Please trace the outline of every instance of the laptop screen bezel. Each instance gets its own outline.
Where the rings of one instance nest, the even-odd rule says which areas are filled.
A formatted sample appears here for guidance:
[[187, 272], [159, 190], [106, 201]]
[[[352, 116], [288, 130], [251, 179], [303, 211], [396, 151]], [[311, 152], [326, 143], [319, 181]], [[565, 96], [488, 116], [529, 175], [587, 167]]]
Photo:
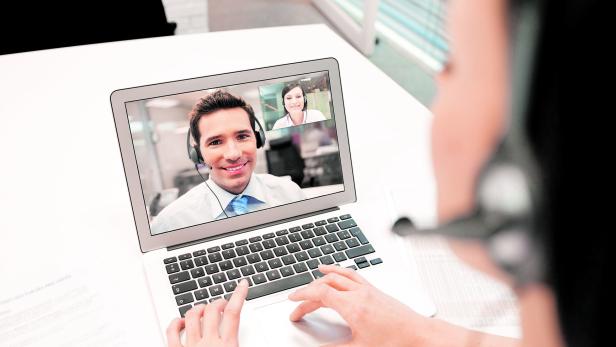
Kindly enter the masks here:
[[[356, 195], [352, 167], [343, 97], [338, 63], [335, 58], [320, 59], [239, 71], [116, 90], [110, 96], [112, 109], [136, 228], [141, 250], [145, 252], [212, 237], [264, 224], [308, 214], [316, 211], [328, 209], [356, 201]], [[175, 230], [159, 234], [152, 235], [139, 175], [125, 103], [141, 100], [208, 89], [298, 75], [304, 75], [314, 72], [327, 72], [329, 77], [333, 107], [343, 178], [343, 191], [295, 202], [242, 215]]]

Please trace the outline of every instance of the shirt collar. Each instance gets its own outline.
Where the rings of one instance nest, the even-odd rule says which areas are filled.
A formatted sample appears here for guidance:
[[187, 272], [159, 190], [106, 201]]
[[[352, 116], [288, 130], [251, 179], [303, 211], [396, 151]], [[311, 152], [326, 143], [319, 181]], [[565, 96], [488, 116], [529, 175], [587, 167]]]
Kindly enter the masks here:
[[[225, 210], [233, 198], [238, 196], [247, 195], [251, 197], [248, 202], [248, 204], [261, 203], [265, 203], [265, 194], [261, 185], [257, 182], [258, 178], [252, 173], [249, 183], [242, 193], [235, 195], [225, 190], [215, 183], [212, 179], [208, 178], [207, 183], [215, 195], [212, 200], [218, 199], [221, 206], [219, 206], [218, 202], [212, 203], [210, 205], [211, 216], [217, 216], [216, 219], [220, 219], [226, 216], [219, 208], [222, 206]], [[228, 209], [226, 212], [229, 213]]]

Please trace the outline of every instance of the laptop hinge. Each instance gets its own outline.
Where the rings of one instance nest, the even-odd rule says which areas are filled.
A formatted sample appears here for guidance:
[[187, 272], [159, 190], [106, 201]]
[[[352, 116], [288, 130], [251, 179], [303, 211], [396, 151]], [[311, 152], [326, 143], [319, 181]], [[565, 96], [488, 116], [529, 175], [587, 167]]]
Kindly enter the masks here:
[[218, 235], [208, 237], [188, 242], [167, 247], [167, 250], [170, 251], [189, 246], [227, 237], [271, 226], [285, 223], [300, 219], [338, 210], [340, 209], [338, 207], [330, 208], [309, 213], [276, 221], [257, 225]]

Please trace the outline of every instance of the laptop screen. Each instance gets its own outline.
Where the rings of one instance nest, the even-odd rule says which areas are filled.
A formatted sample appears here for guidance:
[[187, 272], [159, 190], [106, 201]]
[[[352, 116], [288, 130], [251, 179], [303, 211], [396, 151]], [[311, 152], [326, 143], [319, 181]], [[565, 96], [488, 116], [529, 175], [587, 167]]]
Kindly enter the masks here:
[[134, 153], [151, 235], [156, 235], [269, 209], [344, 191], [343, 174], [329, 72], [324, 71], [267, 79], [125, 102]]

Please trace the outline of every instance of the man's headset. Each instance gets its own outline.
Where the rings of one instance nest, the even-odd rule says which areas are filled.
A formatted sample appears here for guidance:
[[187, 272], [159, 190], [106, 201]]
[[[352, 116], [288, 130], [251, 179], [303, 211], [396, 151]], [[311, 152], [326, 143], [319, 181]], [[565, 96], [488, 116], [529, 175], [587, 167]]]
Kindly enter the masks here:
[[[192, 134], [190, 126], [189, 127], [186, 142], [187, 150], [189, 159], [196, 165], [202, 164], [201, 165], [205, 164], [204, 158], [200, 150], [199, 145], [196, 138]], [[254, 115], [248, 114], [251, 121], [251, 125], [256, 139], [256, 147], [260, 148], [264, 146], [266, 139], [265, 131], [258, 119]], [[190, 142], [191, 136], [196, 143], [192, 146]]]
[[513, 51], [517, 55], [513, 57], [513, 78], [512, 98], [510, 107], [511, 123], [502, 141], [480, 172], [475, 188], [475, 207], [470, 214], [433, 229], [417, 229], [408, 217], [402, 217], [395, 222], [392, 228], [395, 233], [405, 236], [415, 234], [439, 234], [457, 238], [478, 239], [484, 241], [492, 258], [501, 268], [512, 276], [518, 286], [544, 280], [546, 275], [545, 248], [540, 231], [543, 190], [539, 169], [526, 135], [526, 120], [530, 81], [539, 27], [539, 13], [537, 5], [530, 1], [517, 8], [518, 20], [514, 29]]

